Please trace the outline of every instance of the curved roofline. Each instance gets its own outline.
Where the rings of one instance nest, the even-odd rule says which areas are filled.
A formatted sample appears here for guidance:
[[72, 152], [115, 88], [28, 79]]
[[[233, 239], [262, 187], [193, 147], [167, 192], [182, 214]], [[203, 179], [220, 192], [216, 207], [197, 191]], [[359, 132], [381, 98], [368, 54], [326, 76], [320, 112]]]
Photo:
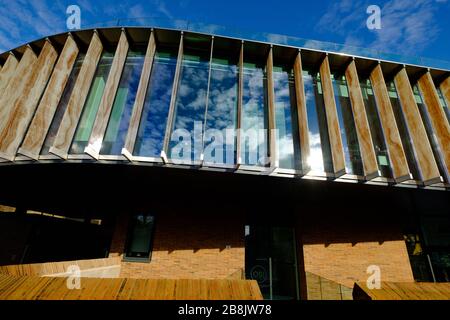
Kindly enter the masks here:
[[[23, 44], [0, 54], [0, 58], [9, 52], [16, 51], [26, 45], [42, 41], [50, 37], [55, 37], [70, 33], [75, 34], [79, 32], [92, 32], [95, 30], [109, 30], [126, 28], [127, 29], [151, 29], [193, 33], [203, 35], [220, 37], [234, 40], [264, 44], [323, 53], [370, 60], [377, 62], [400, 64], [406, 66], [430, 69], [443, 72], [450, 72], [450, 61], [440, 60], [430, 58], [409, 56], [403, 56], [396, 54], [392, 54], [381, 52], [376, 52], [372, 49], [360, 47], [343, 45], [335, 43], [315, 40], [310, 40], [287, 35], [264, 33], [266, 32], [255, 32], [255, 36], [266, 37], [266, 39], [254, 39], [227, 34], [213, 33], [206, 31], [201, 31], [193, 27], [189, 27], [189, 21], [179, 20], [174, 20], [180, 22], [187, 23], [186, 28], [176, 27], [178, 26], [168, 27], [161, 27], [153, 25], [138, 25], [128, 24], [106, 25], [109, 22], [119, 22], [122, 20], [139, 20], [137, 19], [122, 19], [112, 20], [92, 25], [76, 30], [69, 30], [46, 36]], [[342, 48], [361, 50], [368, 52], [373, 51], [373, 56], [341, 51], [303, 46], [309, 42], [312, 42], [321, 45], [334, 46]], [[448, 64], [448, 67], [443, 67], [405, 61], [408, 59], [417, 59], [421, 60], [425, 59], [431, 62]], [[221, 28], [226, 31], [230, 29], [222, 26], [202, 24], [205, 28]], [[271, 37], [280, 37], [287, 41], [283, 42], [279, 41], [269, 41]], [[387, 55], [400, 58], [398, 60], [392, 59], [388, 59], [382, 55]], [[294, 41], [304, 42], [304, 45], [293, 45]], [[105, 24], [105, 26], [100, 25]]]

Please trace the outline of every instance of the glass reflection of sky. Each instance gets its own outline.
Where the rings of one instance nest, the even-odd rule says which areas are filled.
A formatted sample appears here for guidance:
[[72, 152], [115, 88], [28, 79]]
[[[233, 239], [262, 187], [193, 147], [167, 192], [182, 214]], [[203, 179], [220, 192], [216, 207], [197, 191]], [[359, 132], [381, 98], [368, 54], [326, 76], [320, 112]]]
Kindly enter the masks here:
[[338, 117], [344, 151], [346, 171], [348, 174], [363, 175], [362, 161], [357, 136], [349, 95], [346, 79], [343, 76], [339, 78], [333, 78], [334, 91], [336, 103]]
[[[168, 154], [170, 158], [188, 160], [194, 161], [199, 160], [202, 152], [202, 130], [194, 131], [194, 123], [200, 124], [199, 129], [203, 127], [206, 105], [206, 95], [208, 82], [209, 64], [209, 52], [199, 52], [186, 49], [183, 58], [175, 108], [173, 128], [173, 132], [180, 129], [185, 132], [190, 134], [194, 141], [185, 141], [181, 142], [176, 139], [170, 141]], [[186, 148], [180, 148], [180, 143], [186, 146]], [[183, 153], [184, 151], [192, 153], [189, 155]]]
[[114, 56], [111, 52], [105, 52], [102, 55], [100, 60], [94, 77], [92, 81], [91, 88], [84, 107], [81, 116], [70, 151], [71, 154], [84, 154], [84, 150], [87, 145], [101, 100], [105, 87]]
[[84, 53], [80, 53], [77, 58], [66, 85], [64, 89], [63, 93], [56, 110], [51, 124], [45, 140], [40, 155], [48, 155], [50, 147], [52, 146], [56, 136], [57, 132], [62, 120], [63, 116], [65, 112], [74, 87], [79, 73], [84, 60], [85, 55]]
[[[245, 63], [243, 73], [243, 102], [241, 119], [242, 123], [241, 142], [241, 156], [242, 164], [249, 165], [267, 166], [267, 153], [268, 133], [262, 134], [261, 130], [267, 129], [267, 110], [265, 93], [266, 91], [266, 77], [264, 67], [249, 63]], [[250, 135], [248, 130], [256, 134]]]
[[[227, 129], [235, 133], [236, 126], [237, 112], [238, 76], [238, 69], [236, 64], [226, 59], [221, 59], [214, 57], [212, 63], [211, 68], [209, 96], [205, 133], [205, 137], [204, 162], [224, 164], [233, 164], [236, 162], [235, 157], [236, 141], [235, 137], [230, 141], [226, 140]], [[222, 137], [223, 141], [216, 141], [217, 136], [219, 136], [219, 132], [213, 130], [220, 130], [220, 137]]]
[[100, 154], [113, 155], [120, 155], [125, 142], [126, 136], [129, 126], [130, 117], [135, 100], [145, 56], [144, 50], [139, 51], [130, 51], [127, 58], [114, 102], [109, 121], [104, 138]]
[[175, 50], [165, 49], [158, 49], [155, 55], [148, 88], [139, 129], [133, 154], [137, 156], [150, 157], [159, 157], [162, 151], [166, 125], [170, 104], [177, 59], [177, 55]]
[[[322, 149], [321, 135], [319, 123], [319, 116], [317, 112], [316, 95], [315, 91], [319, 91], [315, 87], [312, 74], [308, 71], [304, 70], [302, 75], [304, 84], [306, 104], [307, 114], [308, 127], [309, 131], [309, 138], [310, 150], [309, 157], [307, 165], [309, 166], [310, 170], [317, 172], [324, 172], [324, 162], [323, 158]], [[321, 95], [321, 90], [317, 93]]]
[[277, 142], [279, 165], [280, 168], [291, 169], [295, 169], [294, 147], [293, 130], [292, 126], [293, 116], [293, 107], [291, 103], [290, 86], [292, 79], [290, 70], [285, 70], [279, 67], [274, 67], [273, 79], [274, 81], [275, 105], [275, 126], [277, 130]]

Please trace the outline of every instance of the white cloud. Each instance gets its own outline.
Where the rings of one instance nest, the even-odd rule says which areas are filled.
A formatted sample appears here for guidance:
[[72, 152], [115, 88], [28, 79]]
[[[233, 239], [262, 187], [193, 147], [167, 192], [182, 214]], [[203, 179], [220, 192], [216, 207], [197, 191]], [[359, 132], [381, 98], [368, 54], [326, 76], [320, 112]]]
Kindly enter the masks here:
[[331, 33], [345, 37], [345, 45], [362, 46], [386, 52], [391, 52], [403, 54], [416, 54], [421, 52], [436, 39], [440, 31], [436, 23], [436, 14], [439, 8], [435, 2], [445, 3], [448, 0], [418, 0], [414, 1], [406, 0], [390, 0], [381, 6], [381, 18], [382, 28], [379, 30], [368, 30], [366, 26], [366, 21], [368, 17], [366, 11], [369, 1], [359, 2], [346, 0], [342, 1], [337, 1], [330, 5], [327, 11], [322, 17], [316, 26], [318, 30], [324, 33]]

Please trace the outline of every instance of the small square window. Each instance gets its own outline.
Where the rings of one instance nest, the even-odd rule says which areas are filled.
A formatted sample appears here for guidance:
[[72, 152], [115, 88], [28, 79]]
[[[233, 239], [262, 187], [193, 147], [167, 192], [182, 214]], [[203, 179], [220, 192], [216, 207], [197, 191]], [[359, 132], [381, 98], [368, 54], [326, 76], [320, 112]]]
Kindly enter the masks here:
[[154, 229], [154, 216], [147, 214], [139, 214], [132, 217], [126, 243], [126, 249], [125, 253], [124, 260], [129, 261], [144, 262], [148, 262], [151, 260], [152, 242], [153, 235]]

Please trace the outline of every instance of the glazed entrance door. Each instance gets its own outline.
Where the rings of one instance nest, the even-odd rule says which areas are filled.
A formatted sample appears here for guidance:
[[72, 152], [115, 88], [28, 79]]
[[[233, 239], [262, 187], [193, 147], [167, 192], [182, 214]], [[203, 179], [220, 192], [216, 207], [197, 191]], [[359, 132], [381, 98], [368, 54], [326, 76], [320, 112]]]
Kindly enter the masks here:
[[272, 300], [288, 300], [299, 299], [297, 259], [296, 254], [294, 229], [287, 227], [253, 226], [246, 226], [246, 278], [257, 280], [264, 298]]

